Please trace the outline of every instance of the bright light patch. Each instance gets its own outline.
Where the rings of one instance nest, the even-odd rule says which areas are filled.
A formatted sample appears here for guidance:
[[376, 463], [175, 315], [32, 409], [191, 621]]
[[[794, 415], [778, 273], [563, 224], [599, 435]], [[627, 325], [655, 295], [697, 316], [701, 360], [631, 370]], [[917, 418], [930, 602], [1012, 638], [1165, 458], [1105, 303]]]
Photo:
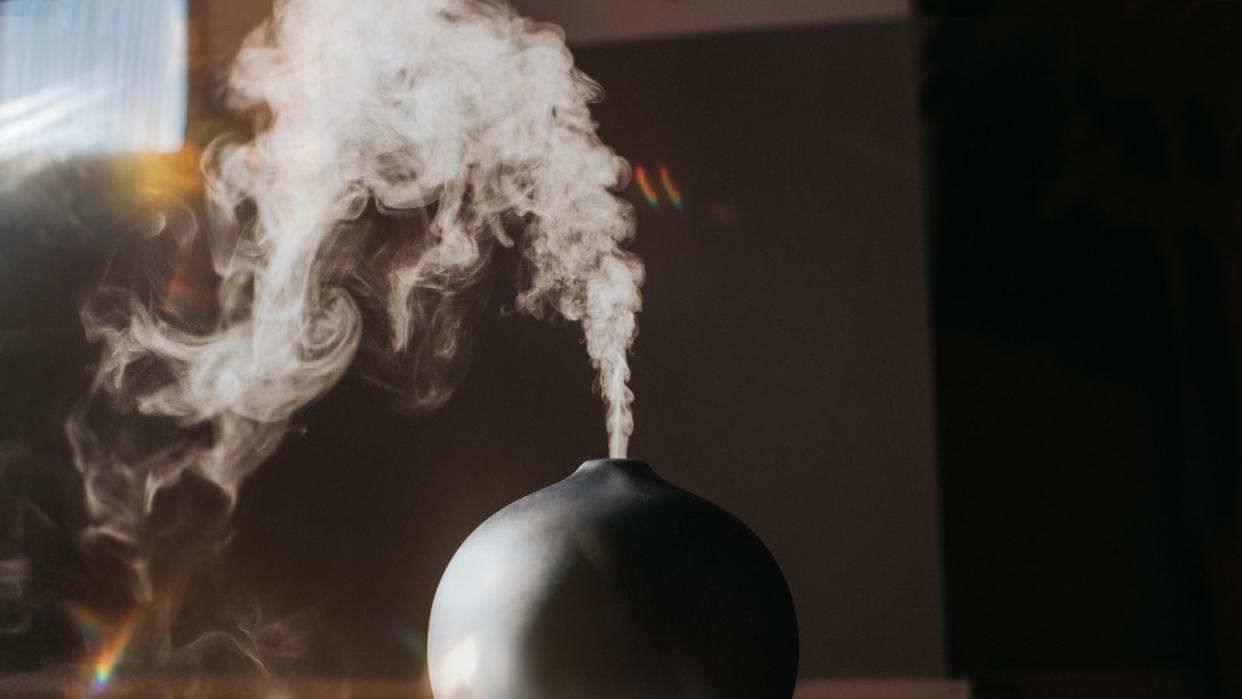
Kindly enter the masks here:
[[175, 152], [182, 146], [186, 114], [186, 0], [5, 0], [0, 3], [0, 162], [31, 154], [60, 156], [102, 153]]
[[438, 685], [443, 687], [445, 692], [450, 696], [459, 689], [468, 688], [477, 669], [478, 660], [477, 645], [473, 637], [468, 637], [450, 650], [444, 659], [441, 669], [442, 682]]

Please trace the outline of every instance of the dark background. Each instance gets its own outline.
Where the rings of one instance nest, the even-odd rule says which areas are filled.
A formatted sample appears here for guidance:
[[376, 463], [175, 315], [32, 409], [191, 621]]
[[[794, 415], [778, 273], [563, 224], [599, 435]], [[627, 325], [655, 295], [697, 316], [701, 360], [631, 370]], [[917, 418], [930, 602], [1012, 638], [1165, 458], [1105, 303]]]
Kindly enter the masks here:
[[[799, 613], [803, 676], [936, 676], [944, 672], [929, 347], [922, 244], [913, 33], [907, 22], [882, 22], [574, 47], [577, 60], [609, 93], [596, 111], [604, 141], [652, 173], [666, 165], [685, 196], [685, 210], [647, 208], [633, 185], [623, 194], [640, 207], [636, 251], [647, 262], [648, 276], [633, 367], [637, 428], [630, 450], [670, 480], [714, 500], [747, 522], [774, 552], [789, 581]], [[453, 400], [435, 413], [410, 417], [396, 408], [399, 399], [356, 372], [293, 420], [298, 429], [241, 489], [229, 546], [191, 598], [215, 608], [254, 594], [266, 620], [313, 609], [320, 625], [310, 667], [314, 672], [404, 676], [421, 672], [420, 646], [435, 585], [452, 554], [473, 528], [503, 505], [568, 475], [581, 461], [604, 455], [603, 413], [577, 326], [513, 315], [516, 255], [501, 252], [486, 283], [491, 293], [471, 332], [472, 363]], [[46, 243], [28, 233], [9, 236], [13, 322], [39, 328], [23, 353], [6, 357], [4, 394], [25, 397], [39, 429], [16, 416], [7, 434], [37, 446], [35, 461], [64, 477], [51, 511], [63, 544], [83, 519], [61, 429], [64, 412], [84, 390], [92, 351], [82, 340], [77, 308], [92, 286], [141, 247], [126, 221], [102, 223], [91, 207], [100, 194], [95, 171], [75, 164], [63, 176], [28, 185], [24, 194], [73, 192], [68, 204], [13, 218], [12, 231], [28, 230], [39, 216], [58, 221]], [[221, 3], [191, 6], [196, 45], [230, 51], [248, 25]], [[213, 53], [193, 62], [190, 139], [198, 122], [218, 118], [213, 70], [228, 63]], [[50, 569], [69, 595], [93, 594], [108, 568], [86, 564]], [[191, 531], [201, 496], [190, 482], [163, 500], [163, 518]]]
[[946, 3], [927, 1], [919, 8], [938, 18], [923, 24], [921, 107], [928, 158], [929, 230], [950, 672], [974, 678], [979, 696], [1242, 696], [1238, 491], [1239, 189], [1242, 6], [1235, 3], [1083, 3], [1076, 8], [1010, 2]]
[[[647, 263], [648, 275], [633, 368], [637, 427], [630, 451], [670, 479], [713, 500], [748, 522], [781, 561], [799, 608], [803, 676], [934, 675], [943, 672], [928, 347], [919, 227], [918, 144], [913, 112], [913, 37], [904, 22], [577, 47], [576, 60], [609, 94], [596, 110], [604, 140], [637, 165], [669, 167], [687, 202], [679, 215], [666, 199], [658, 212], [645, 205], [634, 186], [627, 193], [641, 210], [635, 250]], [[324, 611], [363, 672], [389, 672], [410, 663], [380, 625], [357, 614], [360, 599], [370, 615], [394, 617], [421, 633], [439, 575], [458, 544], [488, 515], [518, 497], [566, 476], [582, 460], [603, 455], [602, 412], [577, 327], [505, 314], [513, 298], [515, 256], [504, 254], [491, 277], [494, 292], [473, 333], [473, 365], [453, 400], [435, 413], [411, 418], [391, 410], [391, 399], [355, 375], [297, 422], [308, 428], [247, 483], [232, 559], [257, 588], [298, 594]]]
[[[604, 140], [637, 165], [667, 165], [686, 196], [685, 213], [647, 208], [633, 187], [625, 194], [641, 208], [636, 249], [649, 269], [634, 370], [637, 428], [631, 451], [670, 478], [736, 512], [770, 545], [789, 578], [801, 616], [804, 676], [957, 676], [971, 678], [978, 697], [1242, 697], [1242, 552], [1238, 521], [1239, 159], [1242, 154], [1242, 4], [1105, 2], [1069, 9], [1028, 2], [925, 2], [915, 8], [922, 17], [574, 47], [579, 64], [609, 92], [597, 111]], [[318, 658], [319, 671], [404, 675], [418, 671], [418, 651], [401, 634], [420, 635], [439, 574], [459, 542], [488, 514], [603, 451], [602, 417], [577, 327], [509, 315], [516, 260], [502, 254], [489, 281], [489, 299], [472, 334], [473, 363], [456, 396], [439, 412], [412, 418], [356, 373], [294, 421], [304, 429], [246, 484], [237, 508], [234, 541], [217, 567], [225, 589], [255, 593], [271, 615], [314, 608], [329, 642]], [[75, 308], [128, 232], [124, 220], [107, 220], [89, 170], [70, 169], [38, 186], [73, 223], [35, 225], [9, 208], [0, 235], [2, 437], [23, 447], [1, 473], [10, 514], [17, 482], [53, 524], [28, 524], [4, 545], [38, 555], [50, 589], [64, 596], [92, 572], [75, 563], [71, 532], [82, 522], [59, 422], [84, 385], [91, 350], [81, 338]], [[73, 645], [49, 593], [40, 638], [4, 646], [1, 668], [27, 668]], [[218, 67], [248, 15], [200, 10], [195, 15]]]

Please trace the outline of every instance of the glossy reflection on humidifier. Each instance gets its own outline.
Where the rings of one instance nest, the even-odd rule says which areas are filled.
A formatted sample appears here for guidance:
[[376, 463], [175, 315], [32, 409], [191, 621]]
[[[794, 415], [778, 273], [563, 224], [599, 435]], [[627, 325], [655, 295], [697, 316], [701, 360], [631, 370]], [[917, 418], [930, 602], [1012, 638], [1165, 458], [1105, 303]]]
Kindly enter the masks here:
[[793, 693], [798, 657], [797, 627], [791, 597], [778, 565], [757, 537], [726, 511], [661, 479], [644, 462], [622, 459], [589, 460], [566, 479], [509, 505], [480, 525], [455, 554], [442, 579], [431, 612], [428, 661], [436, 699], [583, 699], [705, 697], [716, 699], [788, 699]]

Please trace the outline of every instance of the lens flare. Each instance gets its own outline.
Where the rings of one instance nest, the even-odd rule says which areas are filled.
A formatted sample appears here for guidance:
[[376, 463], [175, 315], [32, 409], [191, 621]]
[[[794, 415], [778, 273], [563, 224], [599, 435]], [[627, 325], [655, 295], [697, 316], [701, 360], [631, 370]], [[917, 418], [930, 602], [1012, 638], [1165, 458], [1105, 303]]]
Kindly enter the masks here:
[[130, 615], [121, 626], [102, 647], [96, 659], [94, 667], [94, 689], [99, 690], [106, 686], [112, 674], [124, 653], [129, 641], [138, 616], [136, 612]]
[[179, 269], [172, 277], [165, 292], [168, 302], [176, 308], [198, 310], [209, 308], [208, 301], [198, 289], [186, 279], [186, 275]]
[[412, 628], [405, 624], [396, 620], [388, 619], [382, 623], [385, 629], [392, 638], [405, 650], [416, 657], [422, 659], [426, 659], [426, 643], [422, 636]]
[[173, 269], [165, 290], [165, 299], [168, 306], [180, 312], [206, 317], [215, 310], [213, 295], [214, 287], [206, 278], [207, 274], [200, 267], [192, 251], [185, 251]]
[[105, 622], [93, 612], [79, 605], [69, 604], [67, 608], [70, 615], [91, 645], [97, 647], [90, 668], [92, 694], [102, 691], [111, 679], [130, 642], [133, 632], [141, 617], [141, 608], [137, 607], [126, 614], [119, 624], [111, 625]]
[[95, 613], [80, 605], [70, 602], [65, 605], [67, 611], [88, 642], [97, 643], [104, 631], [105, 625]]
[[634, 168], [635, 179], [648, 205], [653, 209], [658, 211], [660, 208], [660, 199], [657, 191], [652, 184], [644, 167], [640, 165]]
[[667, 166], [660, 166], [659, 171], [659, 175], [662, 186], [665, 193], [675, 209], [681, 214], [683, 208], [682, 194], [673, 182]]

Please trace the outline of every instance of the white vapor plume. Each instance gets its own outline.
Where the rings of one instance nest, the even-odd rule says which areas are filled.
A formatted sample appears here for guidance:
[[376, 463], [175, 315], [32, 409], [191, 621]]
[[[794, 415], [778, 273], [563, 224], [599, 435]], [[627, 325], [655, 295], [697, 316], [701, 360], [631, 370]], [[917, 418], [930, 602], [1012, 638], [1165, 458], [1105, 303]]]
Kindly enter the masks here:
[[[357, 4], [322, 0], [279, 2], [272, 22], [249, 36], [229, 82], [235, 106], [269, 108], [271, 125], [246, 144], [226, 143], [216, 150], [210, 190], [213, 209], [230, 222], [240, 203], [253, 202], [258, 218], [242, 240], [218, 247], [217, 267], [227, 292], [253, 285], [253, 299], [221, 297], [226, 313], [247, 305], [249, 314], [207, 340], [153, 335], [140, 345], [173, 355], [185, 366], [174, 389], [162, 397], [158, 412], [207, 418], [229, 411], [259, 421], [281, 419], [335, 382], [350, 359], [360, 326], [355, 305], [333, 281], [342, 266], [366, 261], [332, 258], [345, 252], [330, 240], [372, 200], [383, 210], [435, 207], [429, 227], [385, 268], [394, 351], [405, 351], [414, 343], [452, 354], [458, 322], [428, 327], [423, 297], [452, 295], [478, 279], [492, 241], [512, 245], [506, 227], [520, 227], [530, 283], [518, 296], [518, 308], [536, 316], [550, 309], [582, 324], [607, 406], [611, 451], [622, 456], [632, 425], [626, 354], [634, 337], [643, 267], [636, 257], [619, 247], [633, 236], [633, 207], [612, 193], [629, 179], [628, 165], [598, 140], [587, 104], [600, 96], [599, 87], [576, 70], [559, 29], [519, 17], [504, 3], [473, 0], [383, 0]], [[415, 401], [443, 402], [441, 396], [414, 396]], [[251, 248], [239, 255], [238, 242]]]
[[[599, 87], [575, 68], [560, 29], [519, 17], [508, 5], [491, 0], [289, 0], [277, 3], [273, 18], [250, 34], [238, 56], [226, 90], [231, 106], [256, 114], [257, 128], [252, 140], [220, 139], [204, 155], [208, 219], [201, 224], [188, 214], [164, 222], [187, 246], [203, 235], [218, 279], [214, 320], [194, 324], [132, 293], [104, 289], [82, 314], [88, 335], [104, 345], [93, 394], [110, 397], [119, 410], [172, 420], [198, 436], [135, 458], [94, 435], [82, 410], [70, 420], [69, 431], [98, 532], [129, 543], [138, 542], [157, 493], [190, 472], [215, 484], [232, 500], [242, 480], [277, 446], [293, 413], [323, 394], [339, 380], [365, 340], [362, 308], [384, 307], [390, 351], [414, 371], [414, 405], [433, 408], [447, 399], [448, 387], [435, 374], [455, 356], [465, 311], [458, 299], [485, 271], [493, 244], [518, 245], [528, 269], [517, 295], [517, 309], [535, 316], [556, 313], [581, 324], [606, 407], [611, 456], [624, 458], [632, 425], [627, 355], [635, 336], [643, 269], [640, 259], [622, 248], [634, 233], [633, 206], [613, 193], [628, 182], [629, 166], [599, 139], [587, 105], [601, 96]], [[363, 213], [371, 206], [401, 223], [376, 249]]]

